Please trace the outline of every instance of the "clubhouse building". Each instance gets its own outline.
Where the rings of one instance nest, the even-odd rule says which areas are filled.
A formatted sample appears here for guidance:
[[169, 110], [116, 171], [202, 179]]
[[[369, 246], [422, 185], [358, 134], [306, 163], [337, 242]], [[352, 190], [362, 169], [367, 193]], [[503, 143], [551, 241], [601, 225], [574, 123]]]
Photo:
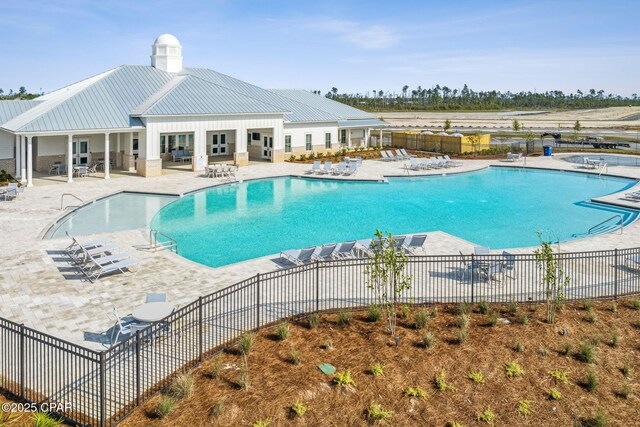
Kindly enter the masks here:
[[294, 154], [334, 151], [343, 146], [367, 145], [371, 129], [386, 124], [370, 114], [305, 90], [267, 90], [209, 69], [183, 67], [182, 47], [176, 37], [164, 33], [152, 45], [151, 66], [123, 65], [31, 100], [0, 100], [0, 167], [31, 187], [34, 171], [41, 173], [65, 173], [69, 182], [73, 181], [74, 167], [100, 165], [106, 180], [113, 168], [134, 172], [145, 177], [162, 175], [163, 162], [190, 161], [194, 171], [203, 170], [210, 162], [231, 161], [238, 165], [246, 165], [251, 160], [279, 162]]

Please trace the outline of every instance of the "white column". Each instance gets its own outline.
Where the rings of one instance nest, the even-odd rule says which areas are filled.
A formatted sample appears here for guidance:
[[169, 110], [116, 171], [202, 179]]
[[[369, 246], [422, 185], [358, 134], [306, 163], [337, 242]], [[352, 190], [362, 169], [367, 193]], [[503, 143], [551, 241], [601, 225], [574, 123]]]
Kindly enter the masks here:
[[105, 133], [104, 152], [104, 179], [108, 179], [110, 178], [109, 174], [110, 166], [110, 145], [109, 138], [110, 134], [109, 133]]
[[382, 141], [383, 136], [383, 132], [382, 128], [380, 128], [379, 133], [379, 139], [378, 146], [381, 147], [383, 146]]
[[20, 142], [20, 156], [21, 160], [20, 165], [20, 169], [21, 183], [26, 183], [26, 148], [25, 141], [24, 137], [21, 135], [19, 136]]
[[369, 128], [365, 128], [364, 131], [364, 141], [363, 145], [364, 147], [368, 147], [369, 146], [370, 130]]
[[347, 146], [350, 147], [351, 147], [351, 130], [349, 129], [346, 130], [347, 136]]
[[118, 133], [117, 136], [116, 158], [116, 159], [115, 163], [117, 167], [121, 167], [121, 158], [122, 160], [121, 152], [121, 133]]
[[21, 153], [21, 138], [18, 134], [15, 137], [15, 172], [16, 178], [22, 178], [21, 171], [21, 164], [22, 160]]
[[73, 135], [69, 133], [68, 137], [67, 156], [67, 162], [66, 166], [67, 172], [67, 182], [69, 183], [73, 182]]
[[27, 162], [26, 167], [27, 183], [27, 187], [33, 187], [32, 176], [33, 168], [32, 147], [32, 143], [33, 137], [26, 136], [26, 142], [27, 146], [26, 153], [26, 158]]

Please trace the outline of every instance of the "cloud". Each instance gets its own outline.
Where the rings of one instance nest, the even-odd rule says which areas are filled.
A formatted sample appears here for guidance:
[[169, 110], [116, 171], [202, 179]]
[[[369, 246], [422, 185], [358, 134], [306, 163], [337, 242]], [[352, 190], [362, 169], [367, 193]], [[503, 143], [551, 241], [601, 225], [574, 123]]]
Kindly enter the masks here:
[[360, 48], [369, 50], [384, 49], [391, 47], [397, 44], [400, 38], [391, 27], [380, 25], [368, 25], [352, 21], [334, 20], [325, 20], [311, 24], [310, 28], [315, 29], [319, 31], [336, 35], [350, 44]]

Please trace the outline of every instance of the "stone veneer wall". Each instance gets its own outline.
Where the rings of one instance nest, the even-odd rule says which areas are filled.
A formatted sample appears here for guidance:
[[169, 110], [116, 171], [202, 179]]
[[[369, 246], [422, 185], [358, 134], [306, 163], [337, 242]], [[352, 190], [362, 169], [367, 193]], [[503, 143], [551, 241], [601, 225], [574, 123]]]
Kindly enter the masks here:
[[15, 177], [15, 159], [0, 159], [0, 170], [3, 170]]

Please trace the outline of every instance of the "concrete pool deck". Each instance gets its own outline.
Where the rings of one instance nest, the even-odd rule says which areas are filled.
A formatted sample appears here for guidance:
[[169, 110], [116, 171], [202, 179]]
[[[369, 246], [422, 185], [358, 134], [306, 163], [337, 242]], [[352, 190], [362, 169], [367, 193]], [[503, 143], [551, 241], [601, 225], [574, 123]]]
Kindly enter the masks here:
[[[200, 177], [198, 173], [182, 172], [149, 179], [123, 175], [113, 180], [87, 179], [80, 182], [38, 185], [28, 189], [14, 202], [0, 202], [0, 213], [3, 223], [0, 241], [5, 249], [0, 254], [0, 316], [73, 342], [97, 349], [104, 349], [108, 339], [104, 332], [114, 325], [109, 315], [115, 306], [121, 315], [125, 315], [144, 302], [147, 292], [168, 292], [170, 302], [181, 305], [259, 273], [281, 268], [274, 255], [216, 268], [207, 267], [187, 260], [169, 251], [148, 252], [148, 230], [133, 230], [113, 233], [108, 236], [140, 262], [137, 272], [112, 276], [92, 283], [84, 281], [62, 252], [68, 244], [67, 239], [42, 240], [43, 232], [64, 212], [60, 210], [61, 194], [71, 193], [83, 200], [88, 201], [124, 190], [162, 193], [181, 194], [218, 184], [223, 181]], [[365, 162], [355, 177], [323, 177], [335, 179], [385, 180], [385, 176], [439, 175], [480, 170], [491, 165], [525, 167], [525, 162], [516, 163], [484, 160], [465, 160], [462, 167], [421, 172], [407, 171], [404, 162], [385, 162], [372, 160]], [[560, 244], [561, 252], [640, 247], [640, 224], [636, 222], [619, 232], [598, 235]], [[311, 165], [283, 163], [260, 163], [241, 168], [238, 177], [243, 180], [287, 175], [304, 176]], [[474, 244], [443, 232], [430, 232], [426, 254], [441, 255], [471, 252]], [[583, 172], [596, 174], [600, 171], [587, 170], [556, 157], [526, 158], [526, 167]], [[610, 166], [607, 174], [640, 180], [640, 167]], [[639, 208], [640, 203], [623, 200], [623, 193], [598, 198], [603, 202]], [[515, 248], [512, 252], [529, 253], [533, 248]]]

